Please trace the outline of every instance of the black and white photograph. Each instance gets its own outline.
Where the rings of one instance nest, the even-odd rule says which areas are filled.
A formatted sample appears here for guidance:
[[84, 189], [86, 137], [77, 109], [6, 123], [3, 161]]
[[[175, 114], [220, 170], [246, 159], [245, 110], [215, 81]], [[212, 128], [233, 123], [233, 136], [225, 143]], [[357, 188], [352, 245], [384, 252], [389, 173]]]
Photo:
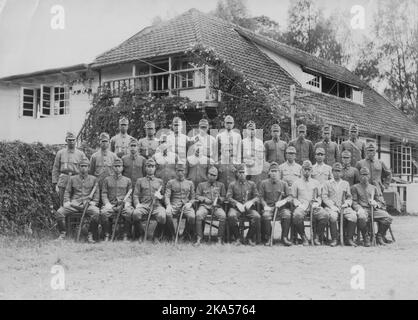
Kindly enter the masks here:
[[[0, 300], [135, 300], [155, 302], [152, 312], [161, 318], [250, 317], [264, 312], [257, 301], [286, 300], [414, 300], [418, 299], [418, 0], [118, 0], [0, 0]], [[207, 301], [200, 308], [192, 304]]]

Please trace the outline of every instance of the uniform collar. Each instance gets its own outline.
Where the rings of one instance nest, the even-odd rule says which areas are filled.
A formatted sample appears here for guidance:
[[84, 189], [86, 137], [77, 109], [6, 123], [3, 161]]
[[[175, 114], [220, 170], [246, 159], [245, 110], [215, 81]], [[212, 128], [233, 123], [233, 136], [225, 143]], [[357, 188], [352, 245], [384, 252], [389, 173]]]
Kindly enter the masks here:
[[153, 180], [155, 176], [153, 175], [150, 176], [150, 175], [145, 176], [147, 177], [147, 179], [152, 181]]

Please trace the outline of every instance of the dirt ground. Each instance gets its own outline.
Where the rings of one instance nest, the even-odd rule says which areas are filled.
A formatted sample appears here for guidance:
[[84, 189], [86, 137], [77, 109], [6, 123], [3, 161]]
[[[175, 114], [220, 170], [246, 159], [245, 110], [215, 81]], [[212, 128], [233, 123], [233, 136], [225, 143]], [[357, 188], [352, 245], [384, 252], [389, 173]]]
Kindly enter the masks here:
[[[279, 245], [272, 247], [257, 246], [203, 245], [197, 248], [189, 244], [181, 244], [176, 247], [172, 244], [102, 243], [91, 245], [84, 243], [77, 244], [69, 240], [61, 242], [20, 238], [0, 238], [0, 299], [418, 299], [418, 216], [394, 217], [393, 229], [397, 242], [389, 246], [368, 248], [360, 247], [312, 247], [294, 246], [289, 248]], [[56, 275], [51, 273], [53, 265], [62, 265], [65, 275], [65, 290], [53, 290], [50, 281]], [[352, 289], [350, 284], [354, 275], [351, 269], [355, 264], [364, 267], [364, 289]]]

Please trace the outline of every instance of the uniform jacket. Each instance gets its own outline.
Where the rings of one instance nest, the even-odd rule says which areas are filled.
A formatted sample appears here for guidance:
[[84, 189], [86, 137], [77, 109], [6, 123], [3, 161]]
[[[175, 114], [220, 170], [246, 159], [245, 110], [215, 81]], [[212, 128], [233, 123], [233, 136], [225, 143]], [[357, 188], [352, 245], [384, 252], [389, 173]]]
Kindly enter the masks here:
[[329, 165], [322, 163], [324, 164], [319, 165], [317, 162], [312, 168], [312, 175], [311, 173], [312, 178], [316, 179], [317, 180], [322, 184], [323, 184], [327, 181], [333, 178], [331, 165], [330, 167]]
[[275, 204], [278, 200], [281, 193], [283, 199], [290, 195], [290, 189], [286, 182], [279, 180], [274, 182], [272, 179], [266, 179], [261, 182], [259, 187], [259, 191], [260, 199], [264, 202], [270, 207], [274, 207]]
[[258, 191], [254, 182], [249, 180], [242, 181], [236, 180], [238, 181], [233, 182], [229, 185], [226, 197], [231, 204], [234, 205], [238, 202], [242, 204], [248, 201], [259, 197]]
[[242, 140], [240, 134], [233, 130], [228, 132], [225, 128], [217, 136], [217, 140], [218, 150], [220, 154], [218, 158], [220, 164], [241, 164], [241, 156]]
[[372, 160], [368, 159], [364, 159], [357, 162], [356, 167], [359, 171], [363, 167], [368, 168], [370, 172], [370, 176], [369, 183], [379, 186], [382, 192], [384, 188], [384, 184], [389, 185], [392, 177], [391, 172], [384, 163], [384, 162], [378, 159], [374, 159]]
[[[131, 188], [132, 190], [132, 183], [130, 179], [122, 175], [117, 177], [115, 173], [113, 175], [106, 177], [103, 182], [101, 195], [103, 204], [111, 203], [113, 206], [118, 201], [123, 201], [126, 195]], [[132, 206], [132, 194], [126, 201]]]
[[242, 140], [243, 162], [245, 165], [246, 175], [259, 175], [263, 171], [264, 157], [264, 146], [263, 141], [257, 138], [252, 139], [249, 137], [247, 137]]
[[351, 153], [351, 166], [355, 166], [358, 161], [365, 158], [365, 143], [357, 139], [355, 140], [357, 141], [347, 140], [341, 143], [340, 152], [341, 153], [346, 150], [350, 151]]
[[285, 162], [285, 152], [287, 147], [287, 143], [284, 141], [278, 139], [276, 142], [273, 138], [272, 140], [269, 140], [264, 143], [265, 155], [266, 161], [270, 163], [275, 162], [279, 164], [279, 165]]
[[353, 209], [357, 211], [361, 207], [365, 209], [370, 209], [369, 201], [374, 194], [373, 199], [378, 203], [379, 207], [384, 208], [385, 206], [383, 198], [381, 195], [380, 190], [377, 189], [377, 187], [371, 184], [367, 184], [367, 186], [365, 186], [359, 183], [351, 187], [351, 191], [353, 200]]
[[212, 206], [204, 203], [205, 198], [210, 199], [208, 200], [214, 201], [217, 197], [218, 199], [218, 203], [220, 204], [224, 201], [226, 194], [226, 192], [224, 184], [218, 181], [215, 181], [212, 185], [210, 182], [206, 181], [207, 182], [202, 182], [197, 186], [196, 193], [196, 199], [200, 201], [201, 203], [200, 205], [204, 206], [205, 208], [210, 209], [211, 207]]
[[113, 163], [117, 158], [116, 154], [107, 149], [106, 152], [99, 150], [92, 155], [91, 160], [90, 170], [90, 174], [96, 176], [101, 184], [104, 178], [113, 174], [114, 173], [113, 168]]
[[[154, 176], [147, 176], [137, 180], [135, 187], [133, 198], [135, 208], [139, 203], [147, 205], [151, 205], [155, 192], [161, 187], [160, 193], [164, 196], [164, 189], [163, 180]], [[161, 200], [155, 198], [154, 203], [155, 206], [161, 206]]]
[[314, 189], [318, 190], [317, 191], [317, 199], [322, 196], [321, 195], [321, 189], [322, 191], [321, 185], [318, 181], [310, 177], [307, 181], [306, 179], [302, 177], [295, 181], [293, 185], [291, 187], [291, 191], [292, 197], [300, 201], [303, 205], [309, 204], [311, 200], [312, 201], [314, 194]]
[[343, 163], [342, 175], [342, 179], [348, 182], [350, 185], [351, 186], [360, 182], [358, 169], [349, 165], [345, 167]]
[[332, 141], [325, 142], [324, 140], [317, 142], [314, 147], [314, 155], [315, 153], [317, 148], [323, 148], [325, 151], [325, 156], [324, 163], [332, 167], [332, 165], [336, 162], [340, 162], [340, 155], [338, 146], [336, 142]]
[[313, 163], [315, 161], [314, 154], [313, 145], [311, 141], [307, 139], [302, 140], [298, 138], [289, 142], [289, 146], [291, 146], [295, 147], [296, 151], [296, 160], [295, 160], [298, 164], [302, 164], [304, 160], [309, 160]]
[[[64, 203], [70, 201], [78, 200], [81, 201], [85, 200], [90, 194], [94, 186], [97, 182], [97, 178], [91, 175], [87, 175], [84, 177], [79, 174], [70, 177], [69, 182], [66, 187], [64, 194]], [[99, 188], [97, 185], [95, 192], [91, 201], [98, 203], [99, 199]]]
[[139, 152], [144, 158], [148, 159], [152, 157], [155, 153], [159, 145], [159, 141], [154, 137], [153, 139], [146, 137], [139, 140], [138, 143]]
[[129, 145], [130, 141], [133, 137], [128, 134], [123, 135], [120, 133], [111, 138], [110, 143], [112, 153], [113, 151], [118, 157], [122, 158], [124, 155], [128, 154]]
[[65, 187], [68, 181], [68, 176], [65, 176], [70, 173], [74, 175], [79, 173], [78, 164], [82, 158], [86, 157], [83, 151], [76, 149], [71, 151], [67, 148], [63, 148], [57, 152], [53, 166], [52, 173], [52, 183], [57, 183], [58, 187]]
[[280, 180], [284, 181], [290, 186], [298, 179], [301, 177], [301, 173], [302, 167], [298, 163], [294, 162], [291, 164], [287, 161], [282, 164], [279, 167], [280, 176]]
[[333, 179], [328, 181], [323, 185], [322, 194], [322, 200], [325, 205], [329, 207], [334, 206], [341, 207], [342, 203], [342, 196], [345, 191], [345, 196], [344, 201], [350, 199], [349, 204], [351, 204], [352, 194], [351, 196], [350, 186], [348, 182], [342, 179], [338, 182]]
[[146, 159], [142, 156], [139, 154], [133, 155], [129, 154], [122, 157], [123, 165], [123, 175], [131, 179], [132, 185], [134, 186], [138, 178], [142, 178], [145, 174], [145, 163]]
[[182, 205], [195, 199], [195, 190], [193, 182], [185, 179], [181, 181], [177, 178], [169, 181], [166, 186], [165, 193], [165, 201], [167, 207], [170, 203], [173, 207], [181, 207]]

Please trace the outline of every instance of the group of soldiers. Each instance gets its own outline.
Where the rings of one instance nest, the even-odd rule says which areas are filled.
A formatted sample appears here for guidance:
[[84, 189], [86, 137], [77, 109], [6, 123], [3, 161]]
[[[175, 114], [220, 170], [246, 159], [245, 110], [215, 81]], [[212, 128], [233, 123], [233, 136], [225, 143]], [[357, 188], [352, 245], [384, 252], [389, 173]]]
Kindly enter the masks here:
[[[306, 138], [307, 128], [304, 124], [297, 127], [298, 137], [288, 143], [280, 139], [281, 128], [277, 123], [271, 126], [271, 140], [264, 142], [256, 136], [256, 125], [251, 120], [246, 127], [246, 138], [234, 129], [234, 119], [227, 115], [224, 120], [224, 129], [215, 136], [209, 134], [209, 122], [205, 119], [200, 120], [198, 132], [190, 137], [182, 133], [183, 121], [177, 117], [173, 119], [172, 128], [157, 138], [154, 122], [148, 121], [145, 125], [145, 137], [138, 141], [128, 134], [129, 121], [125, 117], [119, 120], [120, 133], [111, 138], [106, 132], [99, 135], [100, 149], [88, 159], [83, 152], [75, 148], [75, 135], [67, 132], [66, 139], [67, 147], [57, 152], [53, 168], [52, 181], [60, 198], [61, 206], [56, 214], [57, 223], [61, 240], [66, 236], [66, 217], [73, 214], [81, 214], [84, 208], [86, 214], [81, 227], [89, 242], [99, 241], [99, 224], [103, 230], [105, 242], [109, 240], [117, 215], [122, 223], [121, 234], [125, 242], [129, 239], [142, 241], [146, 236], [143, 226], [144, 219], [153, 218], [157, 222], [152, 241], [173, 240], [175, 235], [174, 219], [181, 215], [186, 219], [183, 237], [198, 245], [202, 242], [205, 219], [209, 214], [218, 221], [217, 243], [229, 241], [237, 245], [242, 243], [240, 226], [244, 220], [250, 223], [244, 243], [251, 245], [269, 244], [272, 231], [272, 219], [281, 221], [281, 241], [286, 247], [298, 242], [298, 234], [303, 245], [309, 244], [305, 231], [305, 219], [312, 215], [313, 243], [318, 246], [327, 243], [331, 246], [338, 245], [339, 217], [344, 216], [344, 243], [350, 246], [359, 245], [353, 239], [356, 227], [363, 240], [363, 246], [370, 246], [370, 225], [371, 211], [378, 228], [375, 238], [378, 244], [383, 245], [392, 242], [385, 237], [392, 220], [386, 209], [382, 191], [391, 181], [391, 172], [381, 160], [375, 159], [376, 149], [373, 143], [366, 144], [358, 139], [358, 127], [352, 123], [349, 129], [349, 138], [340, 145], [331, 140], [332, 127], [326, 124], [322, 129], [322, 140], [314, 144]], [[330, 241], [325, 241], [327, 226], [330, 232]]]

